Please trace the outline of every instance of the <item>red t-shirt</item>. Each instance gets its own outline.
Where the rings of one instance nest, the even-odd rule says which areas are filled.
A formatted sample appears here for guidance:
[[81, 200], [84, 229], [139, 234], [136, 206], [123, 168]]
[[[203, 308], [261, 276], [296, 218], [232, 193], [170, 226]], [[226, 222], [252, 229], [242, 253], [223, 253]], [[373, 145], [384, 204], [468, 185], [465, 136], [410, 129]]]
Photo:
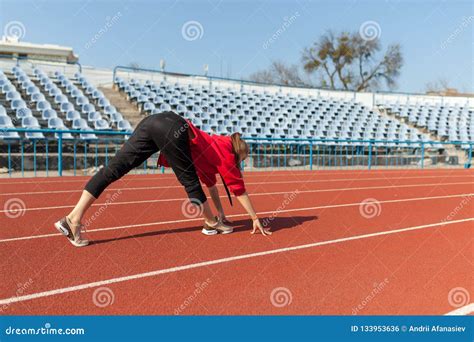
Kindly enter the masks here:
[[[189, 126], [195, 138], [190, 139], [190, 146], [192, 158], [199, 178], [207, 187], [213, 187], [216, 183], [216, 174], [220, 173], [230, 191], [236, 196], [240, 196], [246, 191], [242, 175], [240, 170], [237, 166], [235, 160], [235, 156], [232, 150], [231, 138], [227, 136], [213, 135], [212, 136], [197, 128], [187, 119]], [[158, 161], [158, 166], [162, 166], [169, 167], [164, 155], [161, 152]]]

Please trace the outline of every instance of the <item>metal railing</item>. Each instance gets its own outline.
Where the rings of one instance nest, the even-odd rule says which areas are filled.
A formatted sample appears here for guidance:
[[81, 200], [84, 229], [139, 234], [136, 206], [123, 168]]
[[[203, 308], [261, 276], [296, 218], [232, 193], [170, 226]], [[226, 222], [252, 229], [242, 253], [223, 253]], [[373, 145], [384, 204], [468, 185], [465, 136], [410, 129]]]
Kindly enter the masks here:
[[160, 79], [167, 80], [171, 82], [177, 81], [189, 84], [197, 84], [220, 85], [238, 87], [241, 89], [259, 89], [272, 90], [272, 92], [302, 94], [316, 96], [335, 98], [345, 101], [352, 100], [359, 102], [371, 108], [380, 103], [386, 103], [385, 99], [402, 104], [408, 104], [424, 102], [448, 105], [460, 104], [467, 107], [474, 107], [474, 97], [458, 96], [431, 95], [420, 93], [394, 92], [380, 90], [372, 92], [359, 92], [340, 89], [333, 89], [321, 87], [303, 86], [291, 86], [282, 84], [266, 83], [240, 79], [213, 76], [209, 75], [191, 74], [180, 73], [148, 68], [121, 66], [120, 65], [113, 68], [113, 81], [120, 72], [128, 78], [137, 78], [141, 80], [155, 80], [155, 75]]
[[[306, 139], [302, 138], [243, 138], [248, 141], [250, 149], [249, 158], [241, 165], [244, 171], [283, 170], [353, 169], [396, 168], [416, 168], [471, 167], [473, 142], [428, 142], [373, 140]], [[47, 177], [52, 173], [59, 176], [68, 175], [89, 174], [95, 172], [100, 166], [107, 166], [111, 159], [131, 133], [114, 131], [94, 131], [8, 128], [0, 130], [0, 136], [5, 132], [16, 132], [22, 135], [18, 138], [0, 138], [0, 169], [9, 176], [37, 176], [40, 171]], [[156, 163], [158, 155], [155, 154], [133, 171], [137, 173], [150, 173], [165, 172], [164, 168], [158, 167]], [[42, 133], [44, 137], [28, 139], [23, 136], [25, 132], [34, 133]], [[96, 139], [85, 139], [80, 137], [81, 134], [95, 134]]]
[[[131, 134], [130, 132], [106, 131], [59, 130], [49, 129], [3, 128], [0, 132], [0, 137], [3, 132], [30, 133], [41, 133], [44, 137], [26, 139], [23, 135], [18, 138], [7, 137], [0, 140], [0, 168], [6, 167], [10, 176], [18, 169], [23, 177], [26, 171], [32, 171], [34, 176], [42, 169], [48, 177], [52, 170], [57, 170], [57, 175], [62, 176], [64, 170], [72, 171], [75, 176], [79, 167], [84, 170], [84, 175], [91, 166], [97, 168], [105, 161], [105, 166], [124, 142]], [[96, 139], [84, 139], [79, 137], [82, 135], [95, 135]], [[113, 155], [110, 148], [111, 144], [113, 148]], [[69, 138], [74, 133], [76, 137]]]

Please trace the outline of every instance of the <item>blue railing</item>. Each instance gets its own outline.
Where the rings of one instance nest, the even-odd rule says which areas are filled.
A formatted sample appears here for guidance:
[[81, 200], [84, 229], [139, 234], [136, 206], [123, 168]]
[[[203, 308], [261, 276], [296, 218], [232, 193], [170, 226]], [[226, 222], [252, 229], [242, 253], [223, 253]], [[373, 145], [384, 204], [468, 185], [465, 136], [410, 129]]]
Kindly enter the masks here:
[[[38, 170], [44, 170], [48, 177], [51, 170], [51, 164], [56, 164], [57, 175], [62, 176], [66, 166], [68, 166], [67, 170], [72, 170], [75, 176], [77, 173], [79, 151], [77, 147], [83, 147], [82, 153], [83, 159], [82, 167], [86, 170], [90, 164], [88, 160], [92, 158], [94, 161], [93, 165], [99, 168], [99, 146], [102, 145], [105, 164], [107, 165], [110, 158], [110, 143], [114, 146], [115, 153], [123, 143], [131, 134], [130, 132], [108, 131], [101, 131], [93, 130], [89, 131], [75, 130], [61, 130], [45, 129], [5, 128], [0, 130], [0, 137], [4, 132], [23, 133], [41, 133], [45, 137], [26, 138], [22, 136], [18, 138], [7, 137], [0, 140], [0, 155], [3, 165], [6, 153], [6, 166], [11, 177], [15, 165], [20, 168], [22, 177], [26, 171], [33, 171], [35, 177]], [[72, 148], [72, 163], [65, 163], [65, 155], [69, 155], [71, 151], [65, 151], [65, 148]], [[39, 153], [44, 161], [43, 167], [38, 166]], [[80, 138], [81, 135], [95, 135], [97, 138]], [[89, 154], [92, 147], [94, 150], [91, 155]], [[72, 134], [77, 135], [69, 138]]]
[[298, 89], [325, 90], [331, 90], [329, 89], [300, 86], [293, 86], [281, 84], [275, 84], [269, 83], [259, 82], [248, 80], [221, 77], [208, 75], [190, 74], [174, 72], [169, 72], [167, 71], [149, 68], [134, 67], [124, 66], [119, 65], [114, 67], [113, 72], [113, 79], [114, 81], [119, 71], [136, 73], [140, 72], [149, 73], [153, 73], [161, 75], [165, 78], [167, 77], [165, 76], [194, 78], [205, 79], [210, 82], [215, 81], [228, 81], [237, 83], [241, 85], [250, 85], [272, 87], [280, 87]]
[[[462, 167], [467, 168], [471, 167], [473, 142], [452, 141], [448, 142], [428, 142], [373, 140], [306, 139], [302, 138], [244, 138], [249, 142], [250, 152], [249, 158], [242, 165], [243, 170], [262, 170], [303, 169], [307, 170], [348, 168], [354, 169], [392, 168], [397, 167], [414, 168], [437, 167]], [[36, 175], [40, 171], [44, 171], [47, 177], [53, 171], [61, 177], [66, 173], [76, 176], [82, 168], [82, 174], [87, 174], [89, 169], [107, 165], [111, 159], [131, 133], [115, 131], [94, 131], [8, 128], [0, 130], [0, 136], [6, 132], [15, 132], [20, 134], [18, 138], [0, 138], [0, 168], [6, 168], [9, 176], [18, 175]], [[149, 173], [164, 172], [164, 168], [158, 168], [156, 164], [156, 154], [137, 168], [135, 172]], [[42, 133], [43, 137], [26, 139], [24, 133]], [[81, 138], [81, 134], [94, 134], [95, 139]]]

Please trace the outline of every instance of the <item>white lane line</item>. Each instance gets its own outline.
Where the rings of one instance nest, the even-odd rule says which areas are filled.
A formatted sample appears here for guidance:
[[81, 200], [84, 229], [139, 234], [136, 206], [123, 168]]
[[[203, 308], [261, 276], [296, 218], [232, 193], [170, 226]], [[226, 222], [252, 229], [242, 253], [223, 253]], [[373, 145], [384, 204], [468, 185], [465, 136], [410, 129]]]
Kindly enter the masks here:
[[[56, 194], [61, 193], [82, 192], [83, 188], [79, 189], [61, 190], [43, 191], [12, 192], [6, 193], [0, 193], [0, 196], [27, 195], [31, 196], [41, 194]], [[149, 190], [164, 189], [183, 188], [182, 185], [174, 185], [170, 186], [158, 186], [136, 187], [116, 187], [108, 188], [103, 192], [110, 192], [120, 190]], [[329, 179], [306, 180], [302, 183], [319, 183], [334, 182], [349, 181], [353, 182], [360, 181], [387, 180], [387, 177], [376, 178], [370, 177], [372, 178], [361, 178]], [[246, 185], [256, 185], [279, 184], [302, 184], [301, 179], [296, 181], [285, 181], [263, 182], [245, 182]], [[435, 178], [439, 180], [440, 176], [414, 176], [410, 177], [390, 177], [389, 180], [418, 179], [428, 179]], [[474, 176], [443, 176], [443, 178], [463, 178], [474, 177]]]
[[[323, 189], [313, 190], [298, 190], [298, 194], [305, 193], [318, 193], [327, 192], [365, 190], [372, 190], [394, 188], [407, 188], [439, 186], [464, 185], [471, 185], [473, 182], [460, 182], [456, 183], [442, 183], [420, 184], [399, 185], [389, 186], [358, 187], [350, 188]], [[151, 200], [129, 201], [119, 201], [109, 202], [106, 206], [152, 203], [182, 201], [187, 200], [185, 196], [180, 198], [175, 198]], [[73, 208], [75, 205], [64, 205], [61, 206], [23, 208], [21, 212], [32, 211], [51, 210], [69, 208]], [[280, 192], [252, 193], [252, 196], [262, 196], [288, 194], [291, 191], [278, 191]], [[100, 202], [92, 205], [92, 207], [100, 207], [104, 206], [105, 202]], [[0, 210], [0, 213], [10, 211], [8, 210]], [[219, 198], [227, 198], [227, 195], [223, 195]]]
[[199, 268], [241, 260], [281, 253], [307, 249], [316, 247], [369, 238], [406, 232], [466, 222], [474, 220], [473, 218], [459, 220], [446, 222], [440, 222], [410, 227], [387, 231], [383, 231], [375, 233], [365, 234], [313, 243], [288, 247], [241, 255], [217, 259], [203, 262], [195, 263], [179, 266], [126, 276], [113, 278], [67, 287], [41, 292], [33, 293], [28, 295], [16, 296], [4, 299], [0, 299], [0, 305], [4, 305], [67, 293], [102, 286], [156, 276], [164, 274], [183, 271], [191, 269]]
[[[3, 178], [3, 179], [12, 181], [6, 182], [0, 182], [0, 185], [17, 184], [34, 184], [39, 183], [43, 184], [56, 183], [60, 184], [63, 183], [75, 183], [88, 181], [93, 175], [86, 176], [66, 176], [62, 177], [56, 176], [50, 179], [34, 181], [26, 180], [15, 182], [15, 180], [19, 180], [21, 178]], [[140, 175], [129, 174], [120, 180], [137, 181], [160, 180], [176, 180], [176, 176], [172, 173]], [[287, 175], [274, 173], [268, 174], [264, 172], [247, 172], [243, 174], [247, 178], [256, 178], [279, 177], [284, 177]], [[332, 175], [329, 173], [323, 174], [313, 172], [309, 173], [295, 173], [291, 176], [311, 176], [309, 175], [317, 176]], [[351, 174], [348, 172], [346, 173], [337, 173], [337, 175], [342, 175]], [[34, 177], [25, 177], [25, 179], [30, 179]]]
[[[88, 233], [132, 228], [160, 225], [164, 225], [188, 222], [198, 222], [202, 221], [202, 218], [197, 218], [193, 219], [186, 219], [167, 221], [161, 221], [146, 223], [109, 227], [92, 229], [87, 230]], [[259, 215], [264, 215], [278, 213], [278, 214], [282, 213], [304, 211], [308, 211], [322, 209], [331, 209], [345, 207], [360, 206], [361, 202], [356, 202], [354, 203], [338, 204], [332, 205], [308, 207], [303, 208], [287, 209], [275, 211], [265, 211], [256, 213]], [[470, 193], [466, 194], [439, 196], [413, 198], [379, 201], [377, 202], [381, 204], [386, 203], [395, 203], [417, 201], [464, 197], [473, 196], [474, 193]], [[54, 234], [47, 234], [27, 236], [13, 238], [1, 239], [0, 243], [41, 238], [64, 236], [58, 232]], [[227, 215], [228, 218], [247, 216], [247, 213]]]
[[[284, 177], [288, 175], [296, 176], [308, 176], [312, 175], [317, 176], [360, 174], [368, 173], [373, 174], [378, 173], [391, 174], [395, 174], [399, 173], [403, 174], [412, 173], [416, 173], [420, 171], [424, 174], [439, 174], [446, 171], [448, 176], [449, 175], [454, 173], [445, 169], [435, 170], [404, 169], [398, 170], [359, 170], [355, 169], [355, 170], [344, 171], [336, 170], [316, 170], [308, 172], [297, 170], [292, 171], [284, 170], [278, 170], [256, 171], [248, 170], [243, 173], [246, 178], [255, 177]], [[5, 177], [0, 177], [0, 179], [11, 180], [6, 182], [0, 182], [0, 185], [21, 184], [63, 183], [85, 182], [93, 176], [91, 175], [79, 175], [77, 176], [65, 176], [61, 177], [57, 176], [53, 176], [48, 179], [33, 181], [20, 181], [14, 182], [21, 177], [15, 177], [11, 178]], [[126, 179], [131, 178], [135, 178], [134, 181], [162, 180], [171, 179], [176, 179], [172, 172], [164, 174], [159, 173], [143, 175], [145, 174], [128, 174]], [[459, 173], [466, 172], [465, 170], [453, 169], [455, 171]], [[24, 179], [30, 179], [35, 177], [24, 177]]]
[[474, 303], [470, 303], [470, 304], [464, 306], [456, 309], [445, 314], [446, 315], [467, 315], [473, 313], [474, 313]]

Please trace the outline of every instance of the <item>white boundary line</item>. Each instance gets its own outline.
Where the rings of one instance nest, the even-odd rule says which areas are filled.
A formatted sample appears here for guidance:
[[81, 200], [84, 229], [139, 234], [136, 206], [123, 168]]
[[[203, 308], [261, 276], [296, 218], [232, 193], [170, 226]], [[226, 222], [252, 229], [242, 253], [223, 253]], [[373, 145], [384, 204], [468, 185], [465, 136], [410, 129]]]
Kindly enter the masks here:
[[[394, 177], [386, 178], [388, 177], [374, 178], [357, 178], [335, 179], [328, 179], [306, 180], [303, 183], [322, 183], [329, 182], [352, 181], [350, 182], [361, 181], [385, 180], [389, 179], [392, 180], [415, 179], [429, 179], [434, 178], [439, 179], [439, 176], [414, 176], [412, 177]], [[42, 191], [34, 192], [36, 191], [20, 192], [0, 193], [0, 196], [26, 195], [49, 194], [61, 193], [82, 192], [82, 188], [77, 190], [72, 189], [66, 190], [60, 190]], [[171, 186], [158, 186], [136, 187], [132, 187], [126, 188], [122, 187], [114, 188], [108, 188], [103, 192], [108, 192], [120, 190], [151, 190], [162, 189], [183, 188], [183, 185], [173, 185]], [[279, 184], [302, 184], [301, 179], [296, 181], [285, 181], [263, 182], [245, 182], [246, 185], [256, 185]], [[474, 177], [474, 176], [444, 176], [444, 178], [459, 178]]]
[[444, 315], [467, 315], [473, 313], [474, 313], [474, 303], [470, 303], [470, 304], [464, 306], [449, 312]]
[[[123, 229], [171, 224], [189, 222], [197, 222], [202, 221], [202, 218], [197, 218], [193, 219], [186, 219], [167, 221], [161, 221], [146, 223], [126, 225], [120, 226], [99, 228], [87, 230], [88, 233]], [[356, 206], [360, 206], [361, 202], [354, 202], [356, 203], [351, 203], [331, 205], [310, 207], [290, 209], [275, 211], [270, 211], [258, 212], [257, 215], [280, 213], [304, 211], [323, 209], [329, 209]], [[395, 203], [417, 201], [464, 197], [474, 195], [474, 193], [470, 193], [466, 194], [462, 194], [442, 196], [412, 198], [392, 200], [378, 201], [378, 203]], [[48, 234], [26, 236], [13, 238], [9, 238], [0, 240], [0, 243], [11, 242], [23, 240], [29, 240], [33, 239], [63, 236], [62, 234], [58, 233]], [[245, 216], [249, 214], [240, 214], [227, 215], [229, 218]]]
[[[304, 170], [276, 170], [254, 171], [250, 170], [244, 171], [244, 177], [249, 178], [254, 176], [261, 177], [283, 177], [289, 174], [292, 175], [305, 176], [314, 175], [325, 176], [355, 174], [372, 173], [370, 174], [379, 173], [395, 174], [398, 173], [407, 174], [405, 173], [421, 172], [425, 174], [438, 174], [444, 172], [451, 174], [455, 172], [461, 173], [466, 171], [463, 169], [441, 169], [437, 170], [415, 169], [402, 169], [398, 170], [390, 169], [381, 169], [369, 170], [365, 169], [343, 170], [318, 170], [316, 169], [312, 171]], [[0, 180], [12, 180], [9, 182], [0, 182], [0, 185], [19, 184], [55, 183], [60, 183], [79, 182], [86, 181], [94, 175], [67, 175], [62, 177], [58, 176], [44, 177], [37, 177], [39, 178], [43, 178], [43, 180], [31, 181], [22, 181], [14, 182], [15, 180], [26, 179], [33, 179], [36, 177], [0, 177]], [[152, 179], [163, 180], [176, 178], [172, 172], [163, 174], [162, 173], [138, 174], [127, 174], [126, 176], [140, 181]], [[54, 180], [56, 179], [63, 179], [61, 180]]]
[[13, 303], [20, 302], [67, 293], [102, 286], [156, 276], [169, 273], [177, 272], [219, 264], [280, 253], [306, 249], [356, 240], [405, 232], [418, 230], [466, 222], [470, 221], [474, 221], [474, 217], [460, 220], [445, 222], [440, 222], [381, 232], [365, 234], [342, 238], [301, 245], [264, 251], [217, 259], [203, 262], [195, 263], [158, 270], [126, 276], [107, 279], [107, 280], [98, 281], [41, 292], [26, 295], [0, 299], [0, 305], [8, 305]]
[[[403, 188], [439, 186], [444, 186], [474, 184], [471, 182], [460, 182], [458, 183], [442, 183], [420, 184], [385, 186], [364, 187], [344, 188], [329, 189], [309, 190], [298, 190], [298, 194], [305, 193], [314, 193], [344, 191], [367, 190], [371, 190], [395, 188]], [[187, 198], [184, 197], [180, 198], [175, 198], [151, 200], [112, 202], [108, 203], [107, 206], [118, 205], [123, 205], [164, 202], [181, 201], [187, 200]], [[21, 209], [21, 212], [31, 211], [50, 210], [69, 208], [73, 208], [75, 205], [66, 205], [62, 206], [40, 207], [27, 208]], [[289, 194], [292, 191], [280, 191], [278, 192], [256, 193], [251, 194], [253, 197], [258, 196]], [[101, 207], [106, 204], [103, 202], [92, 204], [92, 207]], [[0, 213], [7, 212], [10, 210], [0, 210]], [[226, 198], [228, 197], [223, 195], [219, 198]]]

